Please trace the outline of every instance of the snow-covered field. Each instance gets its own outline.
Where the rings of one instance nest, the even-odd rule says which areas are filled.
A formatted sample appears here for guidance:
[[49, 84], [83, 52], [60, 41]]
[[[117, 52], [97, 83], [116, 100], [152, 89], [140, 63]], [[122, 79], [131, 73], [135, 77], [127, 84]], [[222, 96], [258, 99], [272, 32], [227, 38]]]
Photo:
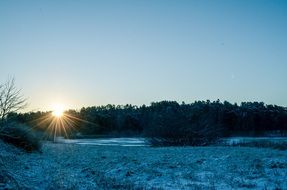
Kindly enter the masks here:
[[41, 153], [36, 153], [28, 154], [10, 147], [1, 143], [0, 147], [2, 164], [5, 166], [3, 171], [7, 172], [12, 178], [4, 183], [0, 183], [0, 188], [23, 189], [277, 189], [287, 189], [287, 151], [282, 151], [264, 148], [228, 147], [172, 147], [158, 148], [135, 146], [99, 146], [83, 144], [62, 144], [44, 143]]

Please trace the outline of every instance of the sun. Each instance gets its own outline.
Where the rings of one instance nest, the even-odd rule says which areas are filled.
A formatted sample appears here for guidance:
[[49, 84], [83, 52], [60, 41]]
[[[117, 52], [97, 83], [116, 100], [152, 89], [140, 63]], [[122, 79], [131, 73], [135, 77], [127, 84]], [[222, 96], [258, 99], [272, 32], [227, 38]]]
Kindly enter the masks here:
[[63, 116], [64, 112], [64, 106], [61, 104], [56, 104], [53, 109], [52, 114], [54, 117], [61, 118]]
[[52, 113], [52, 115], [59, 118], [62, 117], [63, 113], [63, 110], [54, 110]]

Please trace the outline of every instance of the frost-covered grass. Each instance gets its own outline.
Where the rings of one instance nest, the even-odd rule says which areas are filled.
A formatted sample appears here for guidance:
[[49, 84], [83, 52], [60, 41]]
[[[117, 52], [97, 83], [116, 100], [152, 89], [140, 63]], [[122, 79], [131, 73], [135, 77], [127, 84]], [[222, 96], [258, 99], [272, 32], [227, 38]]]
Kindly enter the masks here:
[[233, 147], [165, 147], [161, 148], [143, 147], [103, 146], [71, 144], [62, 144], [44, 143], [42, 150], [43, 154], [37, 153], [28, 154], [19, 150], [16, 154], [8, 149], [0, 148], [3, 163], [12, 177], [17, 180], [19, 186], [24, 189], [138, 189], [277, 189], [287, 189], [287, 151], [283, 151], [261, 148]]

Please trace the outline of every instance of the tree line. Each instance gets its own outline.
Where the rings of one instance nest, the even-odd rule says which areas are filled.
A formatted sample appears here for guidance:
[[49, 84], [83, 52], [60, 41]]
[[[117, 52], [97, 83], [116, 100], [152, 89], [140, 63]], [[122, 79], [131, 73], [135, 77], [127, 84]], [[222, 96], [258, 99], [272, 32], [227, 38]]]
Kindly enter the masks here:
[[[222, 102], [218, 100], [212, 102], [208, 100], [206, 101], [196, 101], [193, 103], [187, 104], [183, 102], [180, 104], [174, 101], [170, 101], [152, 102], [149, 106], [143, 105], [138, 107], [133, 105], [117, 106], [113, 105], [85, 107], [78, 111], [74, 110], [68, 110], [65, 114], [74, 122], [70, 122], [71, 128], [68, 135], [73, 136], [77, 134], [86, 135], [104, 135], [133, 136], [137, 135], [141, 136], [168, 139], [172, 139], [177, 143], [181, 141], [188, 144], [193, 144], [193, 139], [219, 138], [221, 137], [241, 135], [260, 136], [268, 134], [287, 135], [287, 108], [274, 105], [266, 105], [262, 102], [244, 102], [239, 105], [230, 103], [226, 101]], [[44, 131], [49, 124], [38, 122], [40, 118], [46, 117], [52, 112], [31, 112], [29, 113], [12, 113], [8, 116], [11, 120], [28, 125], [35, 129]]]
[[183, 102], [180, 104], [175, 101], [168, 101], [154, 102], [149, 105], [135, 106], [130, 104], [122, 106], [111, 105], [101, 106], [85, 107], [79, 110], [68, 110], [61, 119], [57, 118], [53, 118], [51, 112], [40, 112], [16, 113], [26, 106], [26, 99], [21, 95], [21, 91], [16, 88], [13, 78], [9, 78], [6, 83], [0, 85], [0, 139], [17, 144], [24, 144], [31, 148], [30, 144], [36, 144], [33, 140], [35, 136], [30, 131], [38, 132], [38, 134], [51, 136], [51, 133], [56, 133], [66, 137], [82, 137], [88, 135], [139, 136], [149, 137], [154, 140], [157, 145], [161, 143], [175, 145], [183, 144], [196, 145], [201, 145], [210, 143], [222, 137], [235, 136], [244, 136], [287, 135], [287, 108], [275, 105], [267, 105], [262, 102], [244, 102], [239, 105], [227, 102], [213, 101], [196, 101], [193, 103], [187, 104]]

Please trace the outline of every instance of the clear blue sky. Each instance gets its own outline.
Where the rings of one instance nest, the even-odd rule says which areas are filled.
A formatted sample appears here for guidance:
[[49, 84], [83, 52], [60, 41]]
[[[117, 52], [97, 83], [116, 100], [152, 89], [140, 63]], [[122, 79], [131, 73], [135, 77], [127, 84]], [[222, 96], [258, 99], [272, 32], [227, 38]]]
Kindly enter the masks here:
[[186, 0], [169, 1], [165, 0], [114, 0], [66, 1], [62, 0], [32, 1], [0, 0], [0, 81], [4, 82], [8, 76], [15, 76], [17, 86], [29, 100], [28, 110], [45, 110], [50, 109], [50, 105], [56, 102], [64, 103], [67, 108], [80, 108], [84, 106], [111, 104], [148, 104], [153, 101], [168, 100], [184, 101], [188, 103], [198, 100], [227, 100], [231, 102], [254, 101], [263, 101], [269, 104], [287, 105], [287, 1], [265, 0], [228, 0], [224, 1]]

